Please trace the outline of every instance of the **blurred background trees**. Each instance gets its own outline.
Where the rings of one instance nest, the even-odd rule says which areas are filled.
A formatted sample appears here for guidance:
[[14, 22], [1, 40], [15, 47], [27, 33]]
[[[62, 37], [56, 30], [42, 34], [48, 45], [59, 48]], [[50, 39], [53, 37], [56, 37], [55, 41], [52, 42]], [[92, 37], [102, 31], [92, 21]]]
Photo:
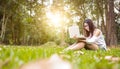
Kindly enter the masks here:
[[50, 41], [63, 45], [70, 44], [74, 42], [75, 41], [69, 38], [67, 28], [73, 24], [78, 24], [80, 27], [81, 33], [82, 31], [83, 21], [87, 18], [89, 18], [93, 20], [96, 26], [102, 30], [105, 36], [106, 40], [108, 46], [117, 45], [120, 41], [120, 1], [118, 0], [0, 0], [0, 43], [7, 44], [26, 45], [40, 45]]

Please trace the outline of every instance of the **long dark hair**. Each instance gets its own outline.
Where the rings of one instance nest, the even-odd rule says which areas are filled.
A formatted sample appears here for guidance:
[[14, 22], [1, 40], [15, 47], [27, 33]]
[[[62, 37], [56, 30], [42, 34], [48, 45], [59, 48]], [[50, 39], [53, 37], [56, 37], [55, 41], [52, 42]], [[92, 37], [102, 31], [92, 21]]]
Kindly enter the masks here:
[[91, 33], [91, 38], [93, 35], [93, 33], [96, 27], [94, 25], [92, 20], [91, 19], [87, 19], [83, 22], [86, 23], [87, 23], [89, 27], [89, 31], [85, 29], [85, 33], [87, 37], [89, 37]]

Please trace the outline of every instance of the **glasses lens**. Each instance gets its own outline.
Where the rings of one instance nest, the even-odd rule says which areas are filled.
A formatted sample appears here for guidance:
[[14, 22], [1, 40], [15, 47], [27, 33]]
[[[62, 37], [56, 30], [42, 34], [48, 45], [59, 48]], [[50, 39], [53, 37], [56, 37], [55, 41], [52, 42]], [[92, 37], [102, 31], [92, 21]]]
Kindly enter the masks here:
[[84, 27], [87, 27], [89, 25], [84, 25]]

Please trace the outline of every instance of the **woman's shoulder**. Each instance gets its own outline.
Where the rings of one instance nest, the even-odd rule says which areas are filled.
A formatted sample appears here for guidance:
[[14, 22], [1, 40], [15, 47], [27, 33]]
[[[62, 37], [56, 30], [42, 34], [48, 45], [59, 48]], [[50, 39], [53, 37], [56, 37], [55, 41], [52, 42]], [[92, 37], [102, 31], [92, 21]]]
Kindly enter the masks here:
[[101, 30], [99, 29], [95, 29], [94, 31], [94, 35], [99, 36], [101, 32]]
[[97, 28], [93, 31], [97, 32], [101, 32], [101, 30]]

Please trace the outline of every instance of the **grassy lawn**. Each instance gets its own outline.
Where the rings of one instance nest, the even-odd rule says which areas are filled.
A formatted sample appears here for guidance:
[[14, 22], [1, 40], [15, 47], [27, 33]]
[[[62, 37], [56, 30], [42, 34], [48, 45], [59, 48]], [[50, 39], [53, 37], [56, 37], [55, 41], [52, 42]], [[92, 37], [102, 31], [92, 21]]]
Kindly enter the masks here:
[[2, 46], [1, 44], [0, 49], [0, 69], [18, 69], [20, 65], [21, 65], [30, 61], [38, 59], [49, 58], [52, 54], [56, 53], [60, 55], [61, 56], [63, 56], [63, 59], [68, 61], [73, 65], [74, 69], [120, 69], [120, 61], [116, 62], [105, 60], [104, 57], [109, 55], [112, 56], [120, 57], [120, 48], [114, 48], [109, 51], [97, 50], [99, 51], [91, 51], [83, 49], [81, 50], [85, 53], [82, 55], [78, 53], [75, 53], [78, 51], [68, 51], [61, 54], [60, 52], [64, 49], [63, 47], [55, 46], [43, 46], [45, 47], [38, 46], [34, 47], [28, 46]]

